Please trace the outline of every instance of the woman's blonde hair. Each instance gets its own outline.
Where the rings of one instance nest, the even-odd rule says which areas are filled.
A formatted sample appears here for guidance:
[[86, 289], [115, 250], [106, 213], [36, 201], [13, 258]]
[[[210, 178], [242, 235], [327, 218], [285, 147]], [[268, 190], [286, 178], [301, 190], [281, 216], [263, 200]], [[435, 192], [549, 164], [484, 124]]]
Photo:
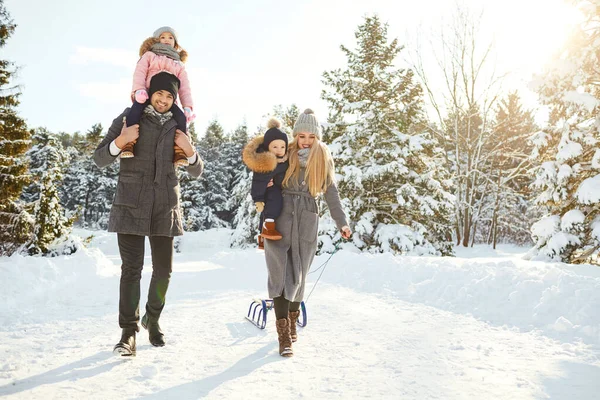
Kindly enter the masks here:
[[[320, 193], [324, 193], [327, 189], [335, 180], [333, 159], [329, 150], [325, 144], [316, 138], [311, 148], [307, 162], [305, 172], [305, 179], [308, 183], [309, 191], [313, 197], [317, 197]], [[297, 184], [299, 180], [300, 164], [298, 153], [299, 149], [296, 136], [289, 145], [288, 149], [289, 157], [289, 166], [286, 172], [283, 182], [283, 187], [288, 187], [291, 181]]]

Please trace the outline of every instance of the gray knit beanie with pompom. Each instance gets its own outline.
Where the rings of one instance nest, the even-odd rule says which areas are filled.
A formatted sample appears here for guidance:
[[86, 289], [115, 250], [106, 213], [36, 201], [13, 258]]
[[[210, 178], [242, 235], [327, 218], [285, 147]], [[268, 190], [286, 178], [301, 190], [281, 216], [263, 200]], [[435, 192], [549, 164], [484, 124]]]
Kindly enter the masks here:
[[296, 137], [298, 133], [310, 133], [315, 134], [318, 139], [321, 140], [321, 128], [319, 123], [314, 113], [311, 109], [307, 108], [302, 114], [300, 114], [294, 125], [293, 130], [293, 136]]

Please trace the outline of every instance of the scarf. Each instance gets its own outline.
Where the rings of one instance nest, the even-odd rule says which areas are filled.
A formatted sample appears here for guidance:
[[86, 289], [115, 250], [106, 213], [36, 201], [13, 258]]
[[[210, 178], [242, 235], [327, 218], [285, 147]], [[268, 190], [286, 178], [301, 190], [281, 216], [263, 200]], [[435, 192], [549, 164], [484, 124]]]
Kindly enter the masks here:
[[304, 168], [306, 167], [310, 152], [310, 148], [304, 148], [299, 150], [298, 151], [298, 156], [300, 164], [300, 166]]
[[144, 113], [148, 115], [156, 118], [160, 124], [161, 125], [163, 125], [172, 118], [172, 112], [168, 111], [162, 114], [155, 110], [155, 108], [150, 104], [144, 109]]
[[151, 51], [154, 53], [158, 55], [165, 56], [172, 59], [176, 61], [180, 61], [180, 55], [174, 48], [169, 45], [161, 43], [157, 43], [153, 45], [152, 44]]

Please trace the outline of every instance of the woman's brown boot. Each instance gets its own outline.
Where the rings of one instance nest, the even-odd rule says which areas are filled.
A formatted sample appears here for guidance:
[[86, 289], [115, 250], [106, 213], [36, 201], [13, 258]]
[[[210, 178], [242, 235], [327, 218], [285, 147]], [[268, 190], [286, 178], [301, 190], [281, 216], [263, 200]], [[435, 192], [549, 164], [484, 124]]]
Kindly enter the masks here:
[[299, 317], [300, 312], [299, 310], [297, 311], [289, 311], [290, 329], [290, 334], [292, 342], [296, 342], [297, 340], [297, 329], [296, 331], [297, 325], [297, 321]]
[[276, 320], [276, 326], [278, 335], [279, 345], [279, 352], [281, 356], [285, 357], [289, 357], [293, 356], [292, 344], [292, 340], [290, 334], [290, 323], [289, 318], [284, 318]]

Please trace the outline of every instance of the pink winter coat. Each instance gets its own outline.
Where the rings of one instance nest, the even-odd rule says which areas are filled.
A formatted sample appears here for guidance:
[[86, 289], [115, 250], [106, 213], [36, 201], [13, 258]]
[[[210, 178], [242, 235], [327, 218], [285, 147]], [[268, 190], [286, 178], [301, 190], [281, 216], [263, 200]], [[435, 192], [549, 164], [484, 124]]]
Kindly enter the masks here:
[[175, 60], [163, 55], [158, 55], [151, 51], [146, 51], [138, 62], [135, 69], [133, 80], [132, 93], [138, 90], [148, 90], [151, 78], [156, 74], [163, 71], [171, 73], [178, 77], [180, 81], [180, 88], [178, 93], [182, 106], [193, 109], [193, 104], [190, 85], [187, 73], [183, 62]]

